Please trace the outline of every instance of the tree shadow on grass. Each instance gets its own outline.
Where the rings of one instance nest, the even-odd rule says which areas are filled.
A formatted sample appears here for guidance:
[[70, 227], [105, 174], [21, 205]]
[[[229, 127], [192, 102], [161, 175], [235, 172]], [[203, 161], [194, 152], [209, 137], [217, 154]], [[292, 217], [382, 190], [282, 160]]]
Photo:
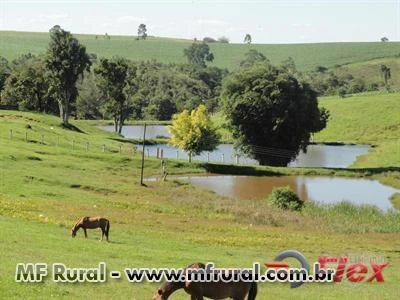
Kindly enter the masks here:
[[68, 130], [73, 131], [80, 133], [87, 134], [79, 128], [72, 124], [64, 124], [62, 123], [60, 124], [61, 128]]

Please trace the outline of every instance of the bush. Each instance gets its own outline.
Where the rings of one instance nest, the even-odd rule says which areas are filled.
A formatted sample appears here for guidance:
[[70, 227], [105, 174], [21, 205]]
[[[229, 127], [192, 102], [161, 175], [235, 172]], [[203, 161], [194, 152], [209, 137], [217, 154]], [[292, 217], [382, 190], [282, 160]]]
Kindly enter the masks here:
[[267, 200], [271, 205], [279, 208], [285, 210], [292, 210], [299, 211], [303, 208], [304, 204], [304, 202], [298, 197], [296, 193], [291, 190], [290, 187], [279, 187], [273, 189], [271, 194], [268, 198]]
[[345, 98], [346, 94], [346, 89], [343, 87], [342, 87], [338, 89], [338, 93], [339, 97], [344, 98]]

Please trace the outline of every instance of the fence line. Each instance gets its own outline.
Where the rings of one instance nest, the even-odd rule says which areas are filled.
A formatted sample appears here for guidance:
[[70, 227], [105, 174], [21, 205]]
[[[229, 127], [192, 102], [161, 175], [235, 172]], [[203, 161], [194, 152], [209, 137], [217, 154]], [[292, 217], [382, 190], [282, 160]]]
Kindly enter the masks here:
[[70, 151], [82, 151], [96, 153], [118, 153], [123, 154], [125, 153], [130, 154], [134, 154], [138, 152], [136, 145], [132, 144], [127, 145], [127, 144], [112, 145], [107, 143], [101, 143], [101, 144], [93, 142], [87, 139], [81, 138], [68, 139], [61, 135], [49, 132], [48, 133], [36, 132], [28, 129], [24, 131], [24, 130], [7, 129], [7, 132], [0, 134], [0, 139], [11, 141], [22, 141], [26, 143], [31, 143], [46, 146], [54, 147], [66, 150], [70, 149]]
[[[130, 144], [128, 145], [124, 143], [111, 145], [106, 143], [96, 143], [84, 138], [77, 137], [72, 139], [69, 139], [62, 135], [50, 132], [39, 132], [28, 129], [24, 130], [7, 128], [6, 132], [0, 132], [0, 139], [10, 141], [21, 141], [27, 143], [31, 143], [44, 146], [53, 147], [72, 152], [79, 151], [90, 153], [115, 153], [132, 155], [142, 152], [137, 149], [137, 144]], [[192, 160], [195, 161], [212, 162], [227, 163], [246, 164], [247, 159], [238, 155], [233, 155], [230, 157], [222, 153], [216, 154], [220, 156], [219, 160], [210, 156], [210, 152], [205, 152], [200, 155], [193, 156]], [[178, 151], [172, 157], [167, 155], [164, 149], [157, 147], [157, 152], [156, 154], [153, 145], [151, 150], [145, 146], [145, 156], [157, 158], [163, 160], [171, 159], [184, 160], [188, 161], [188, 156], [187, 152], [181, 153]]]

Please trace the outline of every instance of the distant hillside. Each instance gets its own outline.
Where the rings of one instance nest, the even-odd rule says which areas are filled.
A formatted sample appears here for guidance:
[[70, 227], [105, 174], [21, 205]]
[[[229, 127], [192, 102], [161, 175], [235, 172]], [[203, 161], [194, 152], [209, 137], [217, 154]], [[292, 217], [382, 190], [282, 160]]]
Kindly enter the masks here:
[[336, 75], [343, 76], [349, 74], [355, 78], [359, 78], [365, 81], [366, 84], [368, 85], [376, 83], [379, 85], [383, 85], [384, 81], [381, 72], [381, 65], [385, 65], [391, 69], [391, 78], [389, 81], [391, 88], [396, 90], [400, 90], [400, 55], [395, 57], [389, 57], [380, 59], [376, 59], [344, 65], [337, 68], [332, 69]]
[[[210, 46], [216, 58], [213, 65], [230, 69], [236, 68], [246, 52], [250, 49], [255, 49], [261, 52], [274, 63], [279, 63], [290, 56], [294, 59], [299, 70], [305, 71], [313, 69], [320, 65], [330, 68], [335, 66], [379, 58], [394, 56], [400, 54], [400, 42], [383, 43], [379, 42], [372, 42], [368, 43], [329, 43], [307, 44], [255, 44], [251, 45], [235, 44], [211, 43]], [[189, 40], [151, 37], [144, 41], [138, 41], [132, 36], [113, 36], [109, 39], [105, 39], [104, 36], [86, 35], [77, 34], [76, 37], [87, 46], [88, 51], [95, 53], [100, 57], [122, 56], [134, 60], [156, 59], [162, 62], [172, 62], [181, 63], [187, 61], [183, 55], [183, 49], [188, 47], [193, 42]], [[36, 54], [44, 52], [48, 44], [49, 38], [49, 33], [36, 33], [0, 31], [0, 55], [12, 60], [22, 54], [30, 52]]]

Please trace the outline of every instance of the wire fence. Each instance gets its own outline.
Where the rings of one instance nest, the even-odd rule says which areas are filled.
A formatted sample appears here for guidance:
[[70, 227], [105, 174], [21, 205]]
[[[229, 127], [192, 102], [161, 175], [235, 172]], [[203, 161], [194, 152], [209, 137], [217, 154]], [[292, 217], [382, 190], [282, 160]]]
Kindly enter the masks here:
[[118, 142], [112, 143], [108, 141], [103, 143], [99, 143], [92, 140], [79, 137], [71, 139], [60, 134], [49, 132], [40, 132], [28, 129], [27, 130], [13, 129], [9, 129], [0, 133], [0, 139], [7, 142], [20, 141], [32, 144], [54, 147], [65, 150], [74, 151], [83, 151], [93, 153], [116, 153], [133, 155], [139, 152], [135, 144], [119, 143]]

